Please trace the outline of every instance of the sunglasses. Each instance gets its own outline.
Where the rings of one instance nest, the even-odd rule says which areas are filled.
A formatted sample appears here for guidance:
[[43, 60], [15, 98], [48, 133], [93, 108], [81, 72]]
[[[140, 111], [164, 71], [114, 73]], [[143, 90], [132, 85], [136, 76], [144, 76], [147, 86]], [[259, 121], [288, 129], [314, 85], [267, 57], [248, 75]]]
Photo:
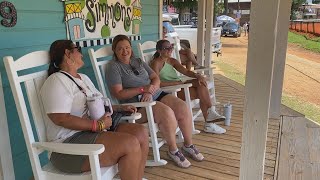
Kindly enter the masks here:
[[134, 74], [137, 76], [140, 74], [138, 70], [130, 64], [129, 64]]
[[71, 49], [77, 49], [78, 52], [82, 53], [82, 50], [80, 46], [76, 46]]
[[170, 51], [174, 49], [174, 46], [172, 45], [168, 47], [164, 47], [160, 50], [165, 50]]

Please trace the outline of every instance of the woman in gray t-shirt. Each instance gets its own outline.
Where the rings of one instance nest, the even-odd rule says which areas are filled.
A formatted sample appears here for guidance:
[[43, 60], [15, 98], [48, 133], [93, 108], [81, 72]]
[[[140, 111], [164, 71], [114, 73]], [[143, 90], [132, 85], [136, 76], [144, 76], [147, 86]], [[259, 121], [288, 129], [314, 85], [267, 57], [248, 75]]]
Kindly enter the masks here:
[[[153, 113], [155, 120], [159, 127], [163, 137], [167, 141], [169, 148], [168, 154], [177, 165], [184, 168], [189, 167], [191, 164], [178, 149], [175, 138], [176, 138], [175, 133], [176, 127], [179, 126], [185, 139], [182, 149], [196, 161], [202, 161], [204, 158], [197, 148], [192, 144], [192, 118], [185, 102], [174, 96], [163, 92], [159, 89], [160, 83], [159, 77], [157, 75], [148, 65], [137, 58], [133, 57], [133, 54], [130, 41], [128, 37], [124, 35], [118, 35], [113, 39], [112, 48], [114, 55], [114, 59], [108, 67], [106, 74], [107, 83], [112, 94], [115, 97], [122, 103], [142, 101], [141, 102], [157, 101], [157, 103], [153, 107]], [[142, 123], [147, 121], [145, 109], [141, 108], [138, 112], [142, 113], [142, 118], [137, 122]]]

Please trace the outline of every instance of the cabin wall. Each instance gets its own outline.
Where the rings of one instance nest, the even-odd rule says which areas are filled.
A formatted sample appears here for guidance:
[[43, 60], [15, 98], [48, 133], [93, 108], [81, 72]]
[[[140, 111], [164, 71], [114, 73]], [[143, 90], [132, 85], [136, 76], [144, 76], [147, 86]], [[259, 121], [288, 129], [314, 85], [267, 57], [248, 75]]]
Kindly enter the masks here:
[[[0, 24], [0, 71], [3, 81], [4, 96], [7, 115], [11, 147], [12, 150], [13, 162], [16, 180], [24, 180], [28, 179], [32, 176], [32, 172], [23, 135], [14, 101], [4, 66], [3, 59], [4, 56], [12, 56], [16, 59], [30, 52], [41, 50], [48, 50], [50, 45], [54, 40], [67, 38], [66, 31], [66, 27], [64, 21], [64, 8], [63, 3], [59, 0], [34, 0], [30, 1], [20, 0], [7, 0], [14, 5], [17, 11], [17, 24], [13, 27], [6, 27]], [[156, 41], [159, 37], [159, 0], [141, 0], [142, 8], [142, 13], [141, 42], [152, 40]], [[86, 73], [95, 84], [96, 82], [87, 51], [87, 48], [83, 48], [83, 57], [85, 61], [85, 65], [81, 70], [81, 72]], [[140, 41], [136, 41], [132, 43], [136, 55], [138, 55], [136, 44]], [[4, 18], [0, 15], [0, 21]], [[44, 163], [47, 161], [43, 159]]]

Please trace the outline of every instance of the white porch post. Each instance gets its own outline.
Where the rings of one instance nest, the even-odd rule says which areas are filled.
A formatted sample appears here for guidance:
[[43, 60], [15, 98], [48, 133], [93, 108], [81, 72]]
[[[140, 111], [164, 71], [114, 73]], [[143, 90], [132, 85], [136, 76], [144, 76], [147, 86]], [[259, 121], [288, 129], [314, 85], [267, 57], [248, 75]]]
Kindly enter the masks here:
[[159, 39], [163, 39], [163, 25], [162, 21], [163, 21], [162, 15], [163, 11], [163, 0], [159, 0]]
[[205, 10], [206, 0], [199, 0], [198, 3], [198, 18], [197, 35], [197, 60], [199, 64], [204, 65], [204, 42], [205, 24]]
[[280, 117], [281, 100], [283, 84], [285, 66], [286, 56], [287, 45], [288, 35], [289, 20], [290, 16], [291, 0], [281, 0], [280, 3], [279, 8], [277, 28], [276, 50], [275, 54], [274, 69], [273, 74], [272, 87], [270, 105], [270, 110], [269, 112], [270, 118], [279, 119]]
[[9, 138], [9, 133], [8, 129], [7, 118], [5, 108], [4, 96], [2, 84], [1, 75], [0, 73], [0, 161], [0, 180], [14, 180], [15, 178], [12, 161], [11, 148]]
[[211, 39], [212, 35], [213, 19], [213, 10], [214, 1], [212, 0], [207, 0], [206, 5], [206, 23], [205, 28], [206, 26], [205, 37], [205, 67], [210, 67], [212, 59], [212, 48], [211, 43], [212, 45]]
[[246, 79], [245, 92], [245, 100], [243, 120], [241, 155], [240, 166], [240, 180], [262, 180], [264, 173], [264, 165], [268, 124], [269, 114], [269, 109], [271, 94], [271, 90], [273, 71], [273, 65], [275, 57], [276, 49], [277, 28], [276, 27], [278, 19], [278, 9], [280, 0], [257, 0], [251, 1], [250, 26]]

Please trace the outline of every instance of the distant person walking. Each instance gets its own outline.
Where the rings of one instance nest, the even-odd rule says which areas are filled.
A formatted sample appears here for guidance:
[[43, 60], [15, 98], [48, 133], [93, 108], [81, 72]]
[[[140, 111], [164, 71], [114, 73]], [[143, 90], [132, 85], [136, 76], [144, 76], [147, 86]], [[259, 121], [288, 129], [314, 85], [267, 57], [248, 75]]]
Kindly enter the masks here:
[[243, 29], [245, 34], [243, 35], [246, 36], [247, 35], [248, 29], [248, 23], [246, 21], [243, 25]]

